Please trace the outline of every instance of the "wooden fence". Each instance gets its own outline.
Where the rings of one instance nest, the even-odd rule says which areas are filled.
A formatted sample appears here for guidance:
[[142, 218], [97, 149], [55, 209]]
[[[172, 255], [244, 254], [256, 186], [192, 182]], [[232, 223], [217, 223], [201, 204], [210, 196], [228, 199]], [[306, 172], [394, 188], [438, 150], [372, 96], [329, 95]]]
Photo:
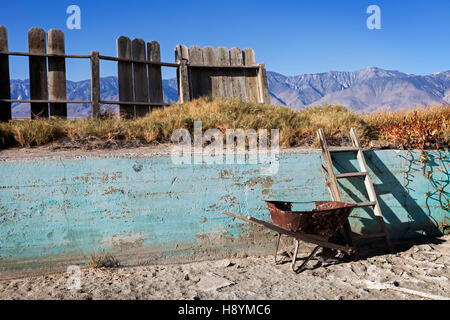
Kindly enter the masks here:
[[192, 46], [188, 48], [182, 44], [175, 47], [175, 59], [180, 65], [178, 72], [178, 88], [181, 101], [198, 98], [201, 96], [210, 95], [216, 97], [236, 98], [245, 101], [264, 103], [269, 103], [270, 101], [266, 72], [264, 64], [256, 64], [254, 51], [248, 48], [243, 50], [236, 48], [226, 49], [228, 48], [220, 47], [215, 50], [211, 47], [206, 47], [202, 49], [197, 46]]
[[[200, 48], [192, 45], [189, 49], [181, 44], [175, 48], [175, 63], [161, 62], [159, 43], [155, 41], [145, 42], [141, 39], [131, 39], [122, 36], [117, 39], [117, 57], [104, 56], [93, 50], [89, 55], [71, 55], [65, 53], [64, 32], [55, 29], [49, 30], [47, 34], [41, 28], [31, 28], [28, 33], [28, 52], [9, 52], [8, 47], [8, 39], [6, 27], [0, 26], [0, 121], [7, 121], [12, 118], [11, 103], [30, 103], [31, 118], [67, 117], [67, 103], [90, 103], [93, 117], [100, 116], [100, 104], [115, 104], [120, 106], [120, 116], [127, 118], [144, 116], [150, 112], [152, 107], [168, 106], [163, 100], [162, 76], [161, 67], [177, 67], [178, 94], [180, 103], [205, 95], [234, 98], [261, 103], [269, 103], [269, 97], [266, 73], [264, 64], [255, 64], [254, 50], [233, 48], [229, 51], [221, 46], [216, 50], [210, 47]], [[90, 59], [91, 79], [91, 100], [67, 100], [65, 59]], [[30, 100], [11, 99], [9, 64], [9, 56], [27, 56], [29, 60]], [[119, 101], [108, 101], [100, 99], [100, 60], [116, 61], [118, 66]]]

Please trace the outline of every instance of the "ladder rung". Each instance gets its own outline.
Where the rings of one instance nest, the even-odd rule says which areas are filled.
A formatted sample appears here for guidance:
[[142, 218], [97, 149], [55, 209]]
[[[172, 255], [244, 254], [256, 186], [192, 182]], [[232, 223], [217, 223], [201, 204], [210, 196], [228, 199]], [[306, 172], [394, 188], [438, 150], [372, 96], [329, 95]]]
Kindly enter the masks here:
[[357, 207], [375, 206], [376, 204], [376, 202], [374, 201], [372, 202], [364, 202], [356, 203]]
[[346, 147], [329, 147], [328, 150], [330, 153], [347, 152], [356, 152], [360, 150], [361, 149], [357, 147], [353, 147], [350, 146]]
[[367, 172], [349, 172], [351, 173], [347, 173], [337, 174], [335, 175], [337, 179], [347, 178], [356, 177], [363, 177], [367, 176]]
[[383, 233], [375, 233], [373, 234], [365, 235], [359, 236], [359, 235], [354, 237], [353, 239], [354, 241], [358, 241], [368, 239], [380, 238], [384, 238], [387, 236]]

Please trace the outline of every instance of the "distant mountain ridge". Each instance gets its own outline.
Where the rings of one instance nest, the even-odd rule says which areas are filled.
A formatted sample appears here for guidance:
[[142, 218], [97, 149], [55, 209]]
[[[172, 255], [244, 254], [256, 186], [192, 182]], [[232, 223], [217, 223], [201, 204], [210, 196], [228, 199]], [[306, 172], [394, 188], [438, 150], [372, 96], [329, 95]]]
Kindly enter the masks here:
[[436, 104], [450, 104], [450, 71], [442, 72], [424, 76], [410, 75], [397, 71], [384, 70], [376, 67], [368, 67], [357, 71], [348, 72], [333, 71], [317, 74], [307, 74], [289, 77], [273, 72], [267, 73], [272, 103], [280, 105], [288, 105], [294, 109], [301, 109], [307, 106], [311, 106], [327, 104], [341, 104], [352, 110], [363, 112], [370, 112], [388, 108], [395, 110], [402, 108], [412, 108], [416, 106], [428, 106]]
[[[271, 71], [267, 72], [271, 102], [276, 105], [285, 105], [297, 110], [310, 106], [329, 104], [341, 104], [352, 110], [360, 112], [371, 112], [382, 109], [396, 110], [403, 108], [412, 108], [416, 106], [425, 106], [450, 103], [450, 71], [441, 72], [423, 76], [406, 74], [398, 71], [386, 70], [374, 67], [369, 67], [356, 71], [332, 71], [324, 73], [287, 76]], [[67, 80], [67, 99], [72, 100], [90, 100], [90, 80], [75, 82]], [[118, 100], [118, 82], [116, 76], [101, 78], [101, 100]], [[11, 80], [11, 93], [12, 99], [29, 99], [29, 80]], [[178, 98], [177, 83], [175, 78], [163, 81], [164, 100], [169, 103], [176, 102]], [[88, 117], [91, 111], [89, 104], [68, 104], [68, 117]], [[13, 117], [29, 117], [29, 104], [13, 104]], [[117, 110], [118, 106], [108, 106], [109, 109]]]

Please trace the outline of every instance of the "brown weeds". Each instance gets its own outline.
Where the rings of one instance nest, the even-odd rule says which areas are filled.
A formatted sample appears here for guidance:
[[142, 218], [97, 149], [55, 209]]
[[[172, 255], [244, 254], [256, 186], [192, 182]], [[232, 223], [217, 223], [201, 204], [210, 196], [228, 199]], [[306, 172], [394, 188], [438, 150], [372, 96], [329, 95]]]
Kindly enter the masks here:
[[316, 132], [318, 128], [323, 128], [331, 145], [349, 144], [348, 133], [351, 127], [355, 127], [362, 143], [366, 144], [371, 140], [395, 141], [412, 147], [433, 147], [433, 144], [448, 144], [450, 140], [449, 125], [450, 106], [445, 106], [408, 111], [363, 115], [355, 113], [341, 106], [333, 105], [309, 108], [299, 111], [294, 111], [287, 107], [272, 106], [225, 99], [201, 98], [184, 104], [174, 104], [167, 108], [156, 109], [147, 117], [131, 120], [122, 119], [106, 116], [99, 119], [61, 120], [56, 119], [44, 120], [13, 120], [6, 123], [0, 123], [0, 148], [7, 148], [13, 146], [26, 147], [44, 145], [64, 137], [75, 140], [82, 140], [94, 137], [103, 141], [116, 141], [139, 140], [146, 143], [159, 142], [169, 142], [173, 131], [181, 128], [188, 129], [193, 133], [194, 121], [202, 121], [203, 130], [217, 128], [223, 132], [227, 129], [269, 129], [280, 129], [280, 146], [285, 147], [316, 145]]

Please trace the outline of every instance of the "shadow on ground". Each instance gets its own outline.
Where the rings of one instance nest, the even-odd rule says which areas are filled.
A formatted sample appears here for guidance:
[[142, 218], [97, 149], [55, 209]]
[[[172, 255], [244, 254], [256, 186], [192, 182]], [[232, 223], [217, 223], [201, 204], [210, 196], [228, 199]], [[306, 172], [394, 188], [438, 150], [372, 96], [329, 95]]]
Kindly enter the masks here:
[[[345, 264], [351, 261], [365, 260], [373, 257], [382, 256], [388, 254], [397, 254], [408, 251], [410, 249], [415, 246], [427, 244], [431, 244], [438, 245], [443, 243], [446, 241], [435, 237], [421, 236], [423, 237], [412, 239], [394, 240], [392, 242], [393, 252], [387, 252], [384, 242], [382, 240], [363, 243], [357, 246], [358, 254], [354, 256], [343, 255], [341, 258], [334, 252], [332, 256], [336, 255], [336, 257], [330, 257], [328, 253], [323, 252], [323, 250], [318, 252], [310, 261], [304, 270], [314, 270], [323, 267], [339, 264]], [[298, 256], [296, 261], [301, 262], [305, 260], [308, 255]], [[287, 260], [280, 264], [291, 263]]]

